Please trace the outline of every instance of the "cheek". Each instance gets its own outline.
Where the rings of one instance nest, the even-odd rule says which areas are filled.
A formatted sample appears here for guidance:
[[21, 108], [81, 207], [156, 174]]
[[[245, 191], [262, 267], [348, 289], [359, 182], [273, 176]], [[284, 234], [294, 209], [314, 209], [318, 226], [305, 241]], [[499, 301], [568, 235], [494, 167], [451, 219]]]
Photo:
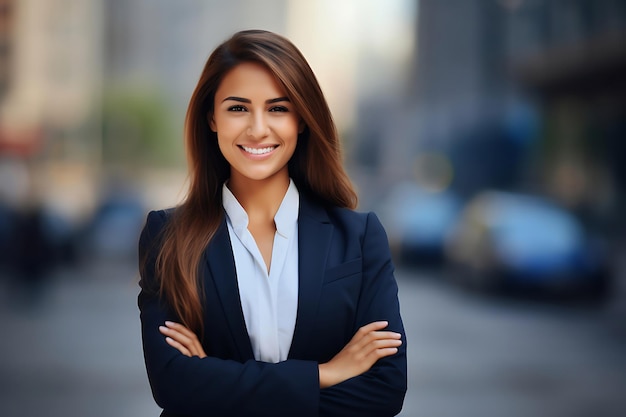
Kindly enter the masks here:
[[221, 153], [226, 159], [230, 159], [230, 155], [233, 154], [234, 149], [233, 146], [233, 141], [226, 137], [222, 134], [218, 134], [217, 141], [218, 148]]
[[228, 142], [233, 142], [234, 140], [245, 132], [245, 124], [238, 120], [217, 119], [213, 125], [218, 138], [218, 142], [220, 146], [227, 146]]
[[288, 140], [296, 142], [299, 132], [299, 125], [298, 120], [294, 119], [292, 120], [286, 120], [282, 128], [282, 134], [285, 139], [290, 139]]
[[232, 136], [223, 126], [217, 125], [220, 127], [216, 131], [215, 136], [217, 137], [213, 140], [217, 140], [217, 145], [220, 151], [223, 155], [227, 155], [230, 150], [232, 146], [233, 141]]

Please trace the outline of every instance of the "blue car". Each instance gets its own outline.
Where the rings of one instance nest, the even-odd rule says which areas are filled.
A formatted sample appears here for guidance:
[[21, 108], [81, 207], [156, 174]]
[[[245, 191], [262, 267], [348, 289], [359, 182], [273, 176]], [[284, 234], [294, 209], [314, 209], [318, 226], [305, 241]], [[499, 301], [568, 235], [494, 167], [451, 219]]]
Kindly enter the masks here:
[[447, 255], [456, 268], [455, 279], [467, 285], [485, 289], [501, 289], [506, 288], [547, 290], [557, 293], [583, 292], [590, 295], [605, 295], [609, 286], [609, 277], [606, 259], [602, 246], [591, 238], [580, 222], [574, 215], [546, 199], [534, 196], [493, 191], [488, 191], [480, 194], [468, 203], [448, 239], [446, 246]]
[[121, 258], [132, 259], [136, 254], [137, 242], [146, 217], [146, 211], [143, 200], [135, 194], [128, 192], [117, 192], [105, 197], [95, 211], [87, 227], [85, 237], [85, 249], [89, 252], [89, 256]]
[[419, 266], [428, 265], [440, 265], [445, 262], [445, 245], [447, 237], [456, 221], [462, 206], [460, 198], [450, 190], [428, 190], [414, 183], [407, 182], [400, 184], [393, 188], [381, 207], [377, 210], [386, 229], [394, 260], [399, 263]]

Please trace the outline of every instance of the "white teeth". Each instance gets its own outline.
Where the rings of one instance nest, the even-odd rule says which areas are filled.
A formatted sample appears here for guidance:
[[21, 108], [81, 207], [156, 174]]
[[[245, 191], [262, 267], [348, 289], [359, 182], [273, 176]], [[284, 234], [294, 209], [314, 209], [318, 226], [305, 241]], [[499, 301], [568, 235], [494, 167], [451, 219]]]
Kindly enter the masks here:
[[247, 152], [256, 155], [260, 155], [269, 153], [270, 152], [276, 148], [276, 146], [272, 146], [264, 148], [252, 148], [244, 146], [240, 146]]

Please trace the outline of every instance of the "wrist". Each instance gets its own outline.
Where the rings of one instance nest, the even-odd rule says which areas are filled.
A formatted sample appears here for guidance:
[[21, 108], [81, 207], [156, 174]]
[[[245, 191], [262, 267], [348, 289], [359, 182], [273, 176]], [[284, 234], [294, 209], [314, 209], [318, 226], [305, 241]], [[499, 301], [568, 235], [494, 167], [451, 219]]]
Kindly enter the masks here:
[[337, 383], [334, 379], [332, 367], [329, 363], [318, 364], [319, 376], [320, 388], [322, 389], [327, 388], [336, 384]]

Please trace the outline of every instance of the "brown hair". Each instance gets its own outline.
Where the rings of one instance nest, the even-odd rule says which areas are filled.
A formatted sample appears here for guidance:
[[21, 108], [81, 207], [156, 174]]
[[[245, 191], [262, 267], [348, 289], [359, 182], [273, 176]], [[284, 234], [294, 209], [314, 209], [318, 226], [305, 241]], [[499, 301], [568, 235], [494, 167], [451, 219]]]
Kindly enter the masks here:
[[202, 254], [223, 220], [221, 187], [230, 174], [230, 167], [218, 148], [217, 134], [210, 129], [209, 122], [213, 117], [215, 93], [223, 77], [238, 64], [245, 62], [261, 63], [272, 72], [282, 85], [306, 126], [299, 136], [295, 152], [288, 164], [289, 173], [301, 193], [305, 193], [325, 205], [356, 208], [357, 196], [342, 165], [341, 148], [335, 125], [328, 106], [315, 76], [302, 54], [288, 39], [274, 33], [257, 30], [250, 30], [237, 33], [216, 48], [207, 61], [190, 101], [185, 122], [185, 138], [189, 168], [190, 183], [187, 197], [174, 211], [164, 231], [163, 245], [157, 258], [156, 275], [160, 280], [160, 291], [183, 323], [197, 334], [202, 334], [202, 290], [198, 271]]

